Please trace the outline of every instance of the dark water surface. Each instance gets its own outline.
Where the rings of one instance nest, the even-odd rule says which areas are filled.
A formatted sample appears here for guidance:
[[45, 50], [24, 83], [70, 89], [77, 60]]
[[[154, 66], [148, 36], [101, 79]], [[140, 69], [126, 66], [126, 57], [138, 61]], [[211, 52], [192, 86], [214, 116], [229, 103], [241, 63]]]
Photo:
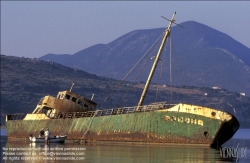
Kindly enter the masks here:
[[[221, 150], [212, 149], [206, 146], [182, 145], [174, 145], [166, 144], [162, 145], [156, 144], [142, 144], [144, 145], [130, 143], [122, 144], [104, 143], [80, 144], [75, 144], [71, 141], [68, 141], [63, 144], [52, 144], [46, 145], [42, 143], [40, 144], [31, 143], [28, 141], [13, 141], [1, 140], [1, 162], [6, 163], [42, 163], [46, 162], [51, 163], [67, 162], [78, 163], [82, 162], [91, 163], [154, 163], [183, 162], [187, 163], [200, 162], [229, 162], [250, 163], [250, 130], [239, 130], [233, 139], [224, 144]], [[232, 155], [225, 153], [223, 155], [222, 151], [227, 149], [232, 149], [236, 152], [232, 153], [238, 155]]]

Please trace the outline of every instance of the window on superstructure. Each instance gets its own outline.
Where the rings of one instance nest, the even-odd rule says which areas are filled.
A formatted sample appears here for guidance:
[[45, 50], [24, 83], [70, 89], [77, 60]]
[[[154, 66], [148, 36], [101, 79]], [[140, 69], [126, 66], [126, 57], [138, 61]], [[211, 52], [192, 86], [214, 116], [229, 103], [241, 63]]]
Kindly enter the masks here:
[[72, 96], [72, 101], [75, 102], [76, 102], [77, 98], [73, 97]]
[[64, 98], [64, 94], [61, 94], [61, 97], [59, 98], [63, 99]]
[[47, 110], [43, 108], [42, 107], [41, 113], [45, 113], [46, 115]]
[[43, 99], [45, 98], [41, 98], [38, 104], [41, 105], [42, 105]]
[[78, 100], [78, 104], [82, 106], [83, 106], [83, 101], [82, 100]]
[[65, 99], [70, 99], [70, 95], [66, 94], [65, 97]]

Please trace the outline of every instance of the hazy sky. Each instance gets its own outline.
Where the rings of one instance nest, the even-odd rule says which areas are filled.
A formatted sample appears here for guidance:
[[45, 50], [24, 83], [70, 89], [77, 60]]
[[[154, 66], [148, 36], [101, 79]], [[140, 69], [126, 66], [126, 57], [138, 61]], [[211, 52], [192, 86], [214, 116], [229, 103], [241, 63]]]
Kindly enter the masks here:
[[98, 1], [75, 1], [71, 2], [67, 1], [42, 1], [38, 2], [30, 1], [1, 1], [1, 54], [15, 56], [23, 56], [31, 58], [40, 57], [48, 53], [63, 54], [73, 54], [85, 48], [100, 43], [106, 44], [123, 35], [134, 30], [141, 29], [146, 29], [164, 27], [168, 25], [167, 21], [160, 17], [163, 16], [170, 18], [176, 10], [177, 14], [175, 18], [178, 23], [193, 20], [211, 27], [229, 35], [249, 48], [250, 48], [250, 2], [242, 1], [238, 2], [226, 1], [222, 2], [212, 1], [205, 2], [195, 1], [179, 1], [175, 2], [167, 1], [160, 1], [156, 2], [146, 1], [106, 1], [102, 2]]

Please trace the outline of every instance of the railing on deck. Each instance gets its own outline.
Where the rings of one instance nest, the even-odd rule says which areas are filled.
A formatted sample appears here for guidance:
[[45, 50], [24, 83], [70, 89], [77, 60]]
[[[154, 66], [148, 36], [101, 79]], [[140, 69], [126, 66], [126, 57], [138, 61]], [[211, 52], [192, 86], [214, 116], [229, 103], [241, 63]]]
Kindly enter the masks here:
[[[137, 106], [133, 107], [128, 107], [118, 108], [112, 109], [98, 110], [95, 116], [95, 117], [106, 116], [124, 114], [138, 113], [145, 112], [149, 112], [158, 110], [167, 109], [177, 104], [163, 104], [161, 105], [147, 105], [141, 106], [138, 108]], [[61, 112], [54, 114], [50, 114], [50, 119], [70, 118], [78, 118], [89, 117], [93, 117], [96, 111], [89, 111], [85, 112]], [[20, 113], [18, 114], [8, 114], [7, 116], [7, 120], [19, 120], [24, 119], [24, 118], [26, 114]]]

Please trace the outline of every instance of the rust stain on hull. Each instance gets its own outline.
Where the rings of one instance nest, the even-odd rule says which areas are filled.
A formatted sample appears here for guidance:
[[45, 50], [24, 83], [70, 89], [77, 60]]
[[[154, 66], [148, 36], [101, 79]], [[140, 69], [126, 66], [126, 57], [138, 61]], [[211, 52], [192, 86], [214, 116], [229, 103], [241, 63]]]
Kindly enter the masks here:
[[[53, 135], [67, 135], [69, 139], [74, 139], [90, 141], [121, 141], [125, 142], [168, 143], [195, 144], [205, 144], [209, 145], [214, 144], [215, 140], [220, 142], [219, 144], [215, 144], [216, 146], [224, 143], [224, 136], [219, 139], [216, 137], [218, 136], [217, 132], [221, 129], [221, 125], [225, 123], [231, 125], [235, 125], [238, 121], [233, 117], [228, 121], [225, 122], [220, 119], [212, 118], [196, 114], [172, 111], [170, 109], [166, 110], [158, 110], [146, 112], [138, 112], [123, 114], [118, 114], [119, 112], [115, 115], [112, 114], [103, 116], [100, 114], [95, 117], [69, 118], [63, 118], [43, 120], [9, 120], [6, 122], [7, 128], [7, 134], [9, 138], [18, 137], [28, 137], [29, 134], [38, 135], [41, 128], [49, 128]], [[224, 132], [228, 132], [233, 127], [230, 127]]]

